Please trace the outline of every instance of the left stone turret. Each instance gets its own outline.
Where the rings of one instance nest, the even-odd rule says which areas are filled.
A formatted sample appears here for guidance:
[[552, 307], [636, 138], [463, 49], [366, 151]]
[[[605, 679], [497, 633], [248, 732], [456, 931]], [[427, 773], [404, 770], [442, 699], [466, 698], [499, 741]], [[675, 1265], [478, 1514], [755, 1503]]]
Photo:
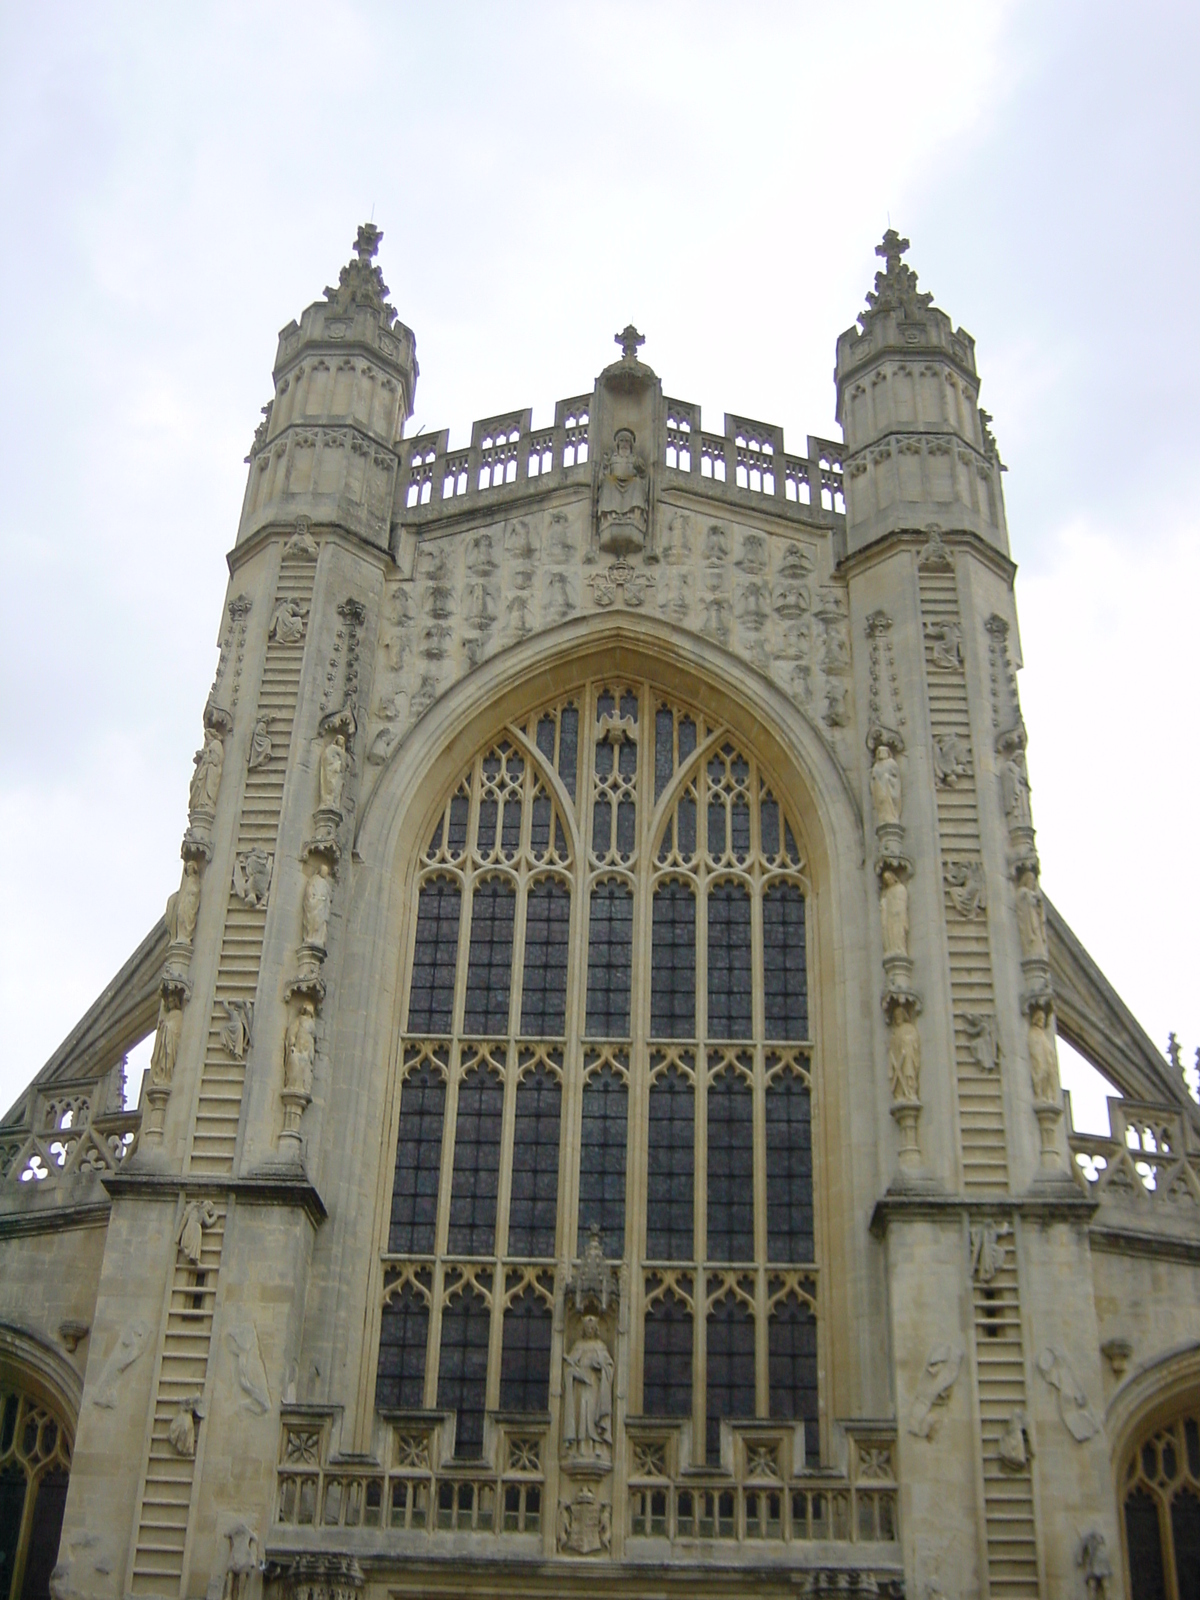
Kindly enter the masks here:
[[418, 369], [413, 331], [398, 321], [379, 267], [373, 263], [383, 235], [372, 223], [359, 227], [353, 259], [341, 270], [338, 284], [281, 331], [273, 374], [275, 393], [257, 430], [248, 460], [250, 469], [238, 538], [240, 544], [268, 526], [294, 522], [298, 516], [338, 525], [386, 549], [399, 456], [394, 448], [412, 411]]

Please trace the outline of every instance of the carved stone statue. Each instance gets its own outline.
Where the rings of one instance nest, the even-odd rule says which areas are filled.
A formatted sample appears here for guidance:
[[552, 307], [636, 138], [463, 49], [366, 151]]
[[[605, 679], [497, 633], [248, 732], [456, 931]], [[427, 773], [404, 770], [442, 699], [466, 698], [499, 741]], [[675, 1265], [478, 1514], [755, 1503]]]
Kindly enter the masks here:
[[1096, 1529], [1083, 1537], [1077, 1556], [1077, 1564], [1083, 1572], [1086, 1585], [1088, 1600], [1105, 1600], [1108, 1580], [1114, 1576], [1112, 1561], [1109, 1555], [1104, 1534]]
[[1047, 945], [1045, 927], [1043, 898], [1038, 889], [1036, 876], [1030, 869], [1021, 872], [1016, 894], [1016, 907], [1022, 954], [1029, 958], [1047, 959]]
[[302, 911], [303, 941], [307, 944], [325, 949], [332, 892], [332, 886], [327, 863], [319, 860], [312, 874], [308, 877], [304, 891]]
[[235, 857], [233, 872], [233, 890], [248, 906], [266, 908], [272, 879], [274, 858], [259, 846], [254, 846], [251, 850]]
[[247, 762], [248, 770], [254, 770], [270, 763], [272, 752], [272, 742], [269, 735], [268, 726], [269, 718], [261, 718], [256, 721]]
[[339, 733], [325, 747], [320, 758], [319, 781], [319, 803], [322, 808], [340, 810], [347, 759], [345, 737]]
[[1035, 1006], [1031, 1012], [1028, 1031], [1028, 1042], [1034, 1097], [1037, 1103], [1058, 1105], [1060, 1097], [1060, 1086], [1054, 1038], [1049, 1015], [1045, 1007]]
[[269, 627], [269, 637], [283, 644], [299, 643], [303, 635], [303, 611], [299, 603], [293, 598], [282, 602], [277, 606]]
[[180, 1404], [169, 1426], [168, 1433], [168, 1441], [179, 1456], [187, 1458], [194, 1458], [196, 1443], [194, 1406], [197, 1402], [197, 1397], [190, 1397]]
[[316, 1043], [315, 1007], [311, 1001], [305, 1000], [288, 1027], [285, 1038], [284, 1061], [284, 1087], [286, 1091], [309, 1095], [312, 1088]]
[[599, 1335], [598, 1320], [594, 1315], [583, 1317], [582, 1334], [566, 1355], [563, 1394], [563, 1441], [569, 1454], [580, 1457], [609, 1456], [612, 1442], [612, 1388], [614, 1365], [612, 1356]]
[[224, 745], [221, 736], [215, 730], [207, 729], [204, 736], [204, 745], [194, 758], [195, 769], [190, 783], [189, 800], [189, 812], [193, 814], [199, 811], [211, 812], [215, 810], [222, 775], [224, 758]]
[[1024, 752], [1018, 748], [1003, 765], [1002, 774], [1004, 804], [1010, 827], [1031, 827], [1031, 816], [1029, 786]]
[[114, 1409], [117, 1401], [117, 1384], [122, 1375], [138, 1358], [145, 1347], [149, 1332], [149, 1325], [140, 1318], [132, 1321], [122, 1330], [117, 1343], [103, 1367], [93, 1395], [93, 1404], [102, 1409]]
[[204, 1230], [215, 1225], [218, 1218], [216, 1207], [211, 1200], [196, 1200], [189, 1203], [185, 1210], [177, 1236], [178, 1247], [183, 1256], [195, 1266], [200, 1264]]
[[876, 748], [870, 783], [872, 799], [877, 824], [900, 824], [902, 807], [902, 789], [899, 767], [888, 745], [881, 743]]
[[598, 497], [598, 538], [600, 548], [608, 554], [622, 555], [642, 550], [645, 545], [648, 528], [649, 489], [647, 463], [634, 451], [635, 435], [631, 429], [621, 428], [615, 432], [613, 448], [606, 453], [601, 464]]
[[884, 957], [907, 956], [909, 927], [907, 887], [902, 878], [894, 871], [885, 869], [882, 875], [880, 902]]
[[259, 1543], [257, 1531], [244, 1521], [239, 1521], [224, 1534], [229, 1546], [223, 1587], [222, 1600], [247, 1600], [250, 1584], [259, 1567]]
[[1101, 1424], [1089, 1402], [1088, 1398], [1065, 1353], [1057, 1347], [1046, 1346], [1037, 1358], [1037, 1367], [1045, 1381], [1058, 1393], [1060, 1415], [1071, 1436], [1079, 1443], [1084, 1443], [1101, 1431]]
[[911, 1006], [897, 1003], [892, 1012], [889, 1043], [889, 1078], [893, 1101], [919, 1101], [921, 1056], [919, 1032], [913, 1019]]
[[252, 1041], [254, 1002], [236, 998], [231, 1000], [222, 1000], [227, 1019], [220, 1029], [220, 1039], [223, 1047], [230, 1056], [239, 1061], [244, 1060]]
[[171, 1087], [177, 1057], [183, 1018], [182, 1010], [177, 1007], [169, 1007], [161, 1001], [150, 1065], [150, 1083], [157, 1087]]
[[180, 888], [168, 899], [165, 917], [169, 936], [172, 942], [191, 944], [194, 936], [201, 894], [201, 882], [198, 862], [190, 858], [184, 865]]
[[919, 1380], [909, 1416], [908, 1431], [916, 1437], [929, 1438], [933, 1434], [935, 1426], [934, 1408], [945, 1405], [959, 1373], [965, 1353], [961, 1348], [948, 1342], [935, 1344], [930, 1350]]

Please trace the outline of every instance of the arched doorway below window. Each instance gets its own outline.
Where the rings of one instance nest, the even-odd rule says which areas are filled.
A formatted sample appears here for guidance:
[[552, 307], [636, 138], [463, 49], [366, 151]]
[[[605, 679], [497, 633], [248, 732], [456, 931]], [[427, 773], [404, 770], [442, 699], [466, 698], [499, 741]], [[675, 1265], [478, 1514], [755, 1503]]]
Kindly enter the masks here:
[[49, 1600], [49, 1578], [56, 1563], [71, 1462], [71, 1436], [64, 1419], [43, 1402], [7, 1380], [0, 1380], [0, 1600]]
[[1143, 1437], [1128, 1457], [1121, 1488], [1131, 1600], [1200, 1600], [1200, 1405], [1195, 1405], [1164, 1425], [1160, 1423]]

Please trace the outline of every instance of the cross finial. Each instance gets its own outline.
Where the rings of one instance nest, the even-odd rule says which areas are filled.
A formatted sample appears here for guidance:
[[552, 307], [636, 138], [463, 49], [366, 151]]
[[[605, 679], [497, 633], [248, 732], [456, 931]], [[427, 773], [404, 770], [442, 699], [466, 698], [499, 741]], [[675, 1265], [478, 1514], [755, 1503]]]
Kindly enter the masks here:
[[630, 322], [622, 332], [614, 335], [614, 341], [621, 346], [623, 359], [630, 360], [637, 360], [637, 349], [646, 342], [645, 337], [640, 334], [634, 325]]
[[910, 241], [906, 238], [901, 238], [895, 229], [889, 227], [885, 233], [881, 244], [875, 247], [875, 253], [884, 258], [887, 273], [892, 276], [900, 266], [902, 255], [909, 249]]
[[376, 256], [383, 233], [372, 222], [358, 227], [356, 242], [354, 248], [360, 262], [367, 263]]

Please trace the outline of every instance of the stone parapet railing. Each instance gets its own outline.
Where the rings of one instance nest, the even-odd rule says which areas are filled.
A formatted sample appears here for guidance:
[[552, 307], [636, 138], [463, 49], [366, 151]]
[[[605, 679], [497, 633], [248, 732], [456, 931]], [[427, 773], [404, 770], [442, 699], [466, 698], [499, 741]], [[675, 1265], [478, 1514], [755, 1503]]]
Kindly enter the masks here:
[[1200, 1143], [1182, 1107], [1116, 1098], [1109, 1098], [1110, 1136], [1080, 1133], [1068, 1126], [1068, 1138], [1073, 1157], [1088, 1193], [1098, 1201], [1124, 1203], [1165, 1220], [1174, 1216], [1200, 1225]]

